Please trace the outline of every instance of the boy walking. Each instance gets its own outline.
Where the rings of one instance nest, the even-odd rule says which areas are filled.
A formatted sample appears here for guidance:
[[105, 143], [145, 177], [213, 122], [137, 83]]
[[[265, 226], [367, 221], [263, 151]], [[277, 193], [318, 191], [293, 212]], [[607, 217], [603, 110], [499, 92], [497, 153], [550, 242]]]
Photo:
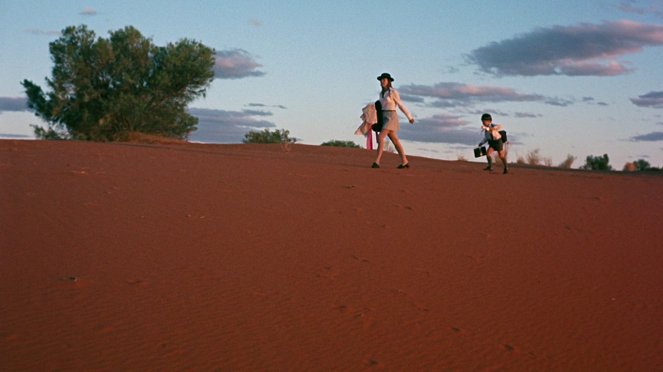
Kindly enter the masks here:
[[480, 147], [487, 142], [489, 146], [487, 153], [487, 158], [488, 166], [483, 170], [492, 171], [492, 160], [493, 152], [496, 150], [504, 166], [503, 174], [507, 174], [508, 170], [506, 156], [506, 150], [504, 144], [506, 141], [505, 137], [506, 133], [503, 129], [503, 125], [493, 124], [491, 114], [485, 113], [481, 116], [482, 126], [482, 130], [484, 133], [484, 139], [477, 145]]

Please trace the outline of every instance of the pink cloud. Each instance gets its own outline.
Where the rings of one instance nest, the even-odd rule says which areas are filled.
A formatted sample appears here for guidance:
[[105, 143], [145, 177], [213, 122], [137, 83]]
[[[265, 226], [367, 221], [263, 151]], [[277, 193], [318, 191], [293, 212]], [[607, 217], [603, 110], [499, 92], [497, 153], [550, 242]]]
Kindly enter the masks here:
[[624, 74], [633, 70], [617, 59], [622, 56], [638, 52], [647, 47], [663, 46], [663, 25], [651, 25], [630, 21], [617, 21], [598, 24], [581, 24], [573, 26], [558, 26], [543, 28], [502, 41], [490, 43], [471, 52], [467, 58], [485, 72], [497, 75], [523, 75], [527, 76], [542, 75], [594, 76], [612, 76]]

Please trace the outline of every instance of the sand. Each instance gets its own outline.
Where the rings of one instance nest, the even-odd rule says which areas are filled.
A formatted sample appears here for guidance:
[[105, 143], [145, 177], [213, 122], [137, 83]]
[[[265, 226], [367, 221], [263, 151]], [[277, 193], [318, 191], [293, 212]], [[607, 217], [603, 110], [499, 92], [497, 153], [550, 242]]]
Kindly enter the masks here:
[[381, 169], [371, 169], [373, 151], [300, 145], [154, 145], [0, 140], [0, 362], [2, 370], [345, 370], [468, 370], [651, 371], [663, 369], [663, 177], [655, 175], [513, 168], [510, 175], [482, 172], [482, 164], [410, 157], [412, 169], [397, 170], [398, 156], [387, 153]]

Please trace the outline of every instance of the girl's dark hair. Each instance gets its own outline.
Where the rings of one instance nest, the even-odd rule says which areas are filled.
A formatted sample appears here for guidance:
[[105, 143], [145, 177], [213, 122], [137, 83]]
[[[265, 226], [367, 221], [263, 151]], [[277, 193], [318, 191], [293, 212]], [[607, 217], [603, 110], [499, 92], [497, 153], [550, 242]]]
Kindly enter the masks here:
[[390, 89], [392, 88], [392, 84], [391, 81], [388, 81], [388, 87], [386, 89], [382, 89], [381, 93], [380, 94], [381, 98], [384, 98], [385, 93]]

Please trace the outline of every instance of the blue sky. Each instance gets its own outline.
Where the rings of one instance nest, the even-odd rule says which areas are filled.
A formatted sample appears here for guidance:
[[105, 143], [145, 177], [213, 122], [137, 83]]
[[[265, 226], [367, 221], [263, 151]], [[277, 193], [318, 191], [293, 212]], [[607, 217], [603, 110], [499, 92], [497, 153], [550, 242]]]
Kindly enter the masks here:
[[28, 79], [43, 87], [52, 67], [48, 46], [66, 26], [85, 24], [100, 37], [109, 37], [107, 32], [131, 25], [159, 46], [189, 37], [217, 50], [216, 77], [205, 97], [190, 104], [190, 112], [199, 118], [199, 130], [191, 134], [191, 140], [219, 143], [240, 143], [245, 132], [254, 129], [286, 129], [302, 143], [317, 145], [332, 139], [351, 140], [363, 145], [364, 139], [353, 134], [360, 122], [361, 107], [377, 98], [379, 84], [375, 76], [388, 71], [396, 78], [394, 84], [417, 121], [413, 127], [403, 123], [400, 135], [409, 154], [442, 159], [472, 158], [472, 149], [481, 138], [479, 116], [487, 111], [509, 131], [511, 161], [536, 149], [554, 164], [560, 164], [569, 154], [577, 157], [574, 168], [583, 164], [587, 155], [609, 154], [613, 168], [621, 169], [626, 162], [644, 158], [655, 166], [663, 166], [663, 24], [663, 0], [568, 0], [546, 1], [519, 0], [409, 1], [250, 1], [56, 1], [0, 0], [0, 138], [28, 138], [33, 135], [29, 124], [39, 124], [39, 119], [25, 109], [25, 96], [19, 81]]

